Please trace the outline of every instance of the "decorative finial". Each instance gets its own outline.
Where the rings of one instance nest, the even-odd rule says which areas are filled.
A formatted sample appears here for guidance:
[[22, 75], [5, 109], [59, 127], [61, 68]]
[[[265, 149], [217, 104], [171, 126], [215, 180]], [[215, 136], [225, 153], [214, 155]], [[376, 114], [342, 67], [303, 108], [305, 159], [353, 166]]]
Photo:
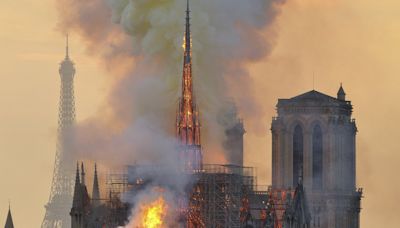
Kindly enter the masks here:
[[80, 184], [79, 169], [79, 163], [77, 160], [76, 171], [76, 178], [75, 183], [76, 181], [75, 185]]
[[342, 82], [341, 84], [340, 82], [340, 87], [337, 94], [337, 99], [343, 101], [347, 100], [346, 99], [346, 94], [343, 88]]
[[190, 9], [189, 0], [187, 0], [186, 20], [186, 24], [185, 39], [185, 63], [190, 63], [191, 59], [191, 40], [190, 23]]
[[92, 199], [95, 206], [97, 206], [99, 205], [100, 195], [99, 185], [97, 171], [97, 163], [95, 163], [94, 177], [93, 182], [92, 195]]
[[81, 182], [84, 186], [85, 184], [85, 174], [84, 165], [82, 161], [81, 166]]

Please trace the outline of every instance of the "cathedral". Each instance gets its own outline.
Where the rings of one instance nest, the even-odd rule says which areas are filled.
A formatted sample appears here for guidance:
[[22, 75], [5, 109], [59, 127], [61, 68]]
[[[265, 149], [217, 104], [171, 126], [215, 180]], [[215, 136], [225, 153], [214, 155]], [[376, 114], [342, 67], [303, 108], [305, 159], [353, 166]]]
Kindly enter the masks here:
[[[201, 145], [201, 127], [199, 110], [193, 93], [191, 43], [189, 3], [186, 14], [185, 50], [183, 60], [182, 92], [176, 117], [176, 136], [178, 140], [179, 160], [181, 165], [180, 170], [193, 180], [186, 193], [188, 203], [187, 208], [183, 209], [176, 227], [199, 228], [360, 228], [360, 205], [363, 191], [356, 188], [356, 125], [352, 115], [353, 106], [346, 98], [345, 91], [341, 85], [336, 98], [314, 90], [289, 99], [279, 99], [277, 105], [277, 116], [273, 118], [271, 127], [272, 137], [272, 185], [267, 189], [258, 189], [253, 168], [243, 166], [243, 136], [245, 132], [243, 121], [237, 118], [237, 124], [226, 130], [225, 148], [230, 154], [228, 159], [230, 164], [210, 165], [203, 163], [203, 149]], [[71, 221], [71, 228], [113, 228], [126, 225], [133, 205], [123, 200], [124, 193], [137, 194], [147, 185], [154, 185], [151, 180], [144, 180], [131, 174], [141, 167], [136, 164], [128, 167], [129, 173], [113, 176], [108, 183], [107, 196], [101, 198], [97, 170], [95, 166], [92, 195], [88, 193], [85, 175], [85, 168], [83, 164], [77, 166], [72, 207], [70, 211]], [[163, 168], [155, 165], [149, 172], [163, 172]], [[137, 227], [148, 227], [138, 224]]]

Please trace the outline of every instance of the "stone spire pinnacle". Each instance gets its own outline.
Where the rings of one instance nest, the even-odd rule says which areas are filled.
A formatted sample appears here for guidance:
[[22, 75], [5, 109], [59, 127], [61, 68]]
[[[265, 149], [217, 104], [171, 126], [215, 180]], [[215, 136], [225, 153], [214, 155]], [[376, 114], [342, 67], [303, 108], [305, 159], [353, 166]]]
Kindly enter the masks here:
[[75, 186], [78, 184], [80, 184], [80, 175], [79, 164], [77, 161], [76, 173]]
[[79, 162], [77, 162], [76, 171], [76, 175], [74, 191], [73, 200], [73, 207], [76, 208], [80, 205], [80, 192], [81, 186], [80, 177]]
[[93, 204], [95, 205], [99, 205], [100, 195], [98, 179], [97, 169], [97, 165], [95, 162], [94, 178], [93, 185], [92, 196]]
[[337, 99], [340, 100], [345, 101], [346, 97], [346, 94], [342, 86], [342, 83], [340, 83], [340, 87], [337, 94]]
[[9, 208], [7, 217], [5, 225], [5, 228], [14, 228], [13, 220], [12, 218], [10, 206], [10, 202], [9, 204]]
[[86, 172], [85, 174], [84, 165], [82, 161], [81, 166], [81, 184], [84, 185], [85, 185], [85, 181], [86, 183], [85, 178]]

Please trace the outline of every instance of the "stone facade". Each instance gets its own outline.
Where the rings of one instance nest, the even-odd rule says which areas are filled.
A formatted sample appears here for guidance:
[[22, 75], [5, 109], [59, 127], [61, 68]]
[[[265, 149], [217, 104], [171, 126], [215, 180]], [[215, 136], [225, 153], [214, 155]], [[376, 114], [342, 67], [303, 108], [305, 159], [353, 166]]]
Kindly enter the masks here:
[[128, 208], [127, 204], [121, 202], [119, 197], [114, 197], [110, 194], [107, 199], [101, 199], [97, 174], [97, 170], [95, 165], [95, 171], [93, 183], [93, 190], [91, 196], [89, 195], [85, 181], [85, 173], [83, 163], [80, 171], [78, 166], [77, 169], [72, 207], [70, 211], [71, 224], [71, 228], [113, 228], [122, 226], [125, 224], [128, 217]]
[[273, 119], [271, 128], [272, 134], [272, 188], [277, 189], [283, 189], [294, 188], [299, 177], [304, 177], [304, 187], [309, 203], [312, 216], [311, 227], [338, 228], [359, 228], [359, 216], [362, 193], [361, 189], [356, 189], [356, 136], [357, 130], [355, 121], [352, 117], [352, 103], [346, 100], [344, 91], [341, 86], [336, 98], [324, 94], [314, 90], [290, 99], [279, 99], [277, 106], [278, 116]]

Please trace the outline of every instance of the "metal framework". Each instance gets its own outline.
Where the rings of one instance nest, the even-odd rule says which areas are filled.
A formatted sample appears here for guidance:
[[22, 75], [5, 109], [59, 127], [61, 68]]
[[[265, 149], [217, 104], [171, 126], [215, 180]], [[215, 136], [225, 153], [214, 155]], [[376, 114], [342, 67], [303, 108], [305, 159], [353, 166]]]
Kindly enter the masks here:
[[61, 86], [59, 106], [58, 135], [56, 149], [54, 169], [50, 195], [49, 200], [45, 207], [46, 209], [46, 213], [41, 226], [43, 228], [71, 228], [69, 212], [72, 206], [73, 180], [73, 161], [69, 152], [68, 144], [64, 142], [69, 140], [71, 128], [75, 121], [75, 111], [74, 90], [73, 81], [75, 73], [74, 63], [69, 59], [68, 41], [68, 37], [67, 35], [66, 54], [65, 59], [61, 62], [59, 72], [61, 79]]
[[128, 175], [126, 171], [120, 171], [116, 172], [112, 172], [106, 175], [106, 182], [108, 194], [109, 199], [118, 199], [122, 197], [124, 193], [125, 193], [129, 192], [132, 187], [132, 185], [128, 183]]
[[110, 173], [106, 176], [106, 183], [108, 194], [108, 198], [103, 200], [107, 206], [108, 210], [107, 216], [105, 216], [107, 227], [117, 227], [122, 226], [128, 217], [129, 209], [129, 204], [122, 202], [123, 200], [124, 194], [130, 192], [132, 186], [128, 182], [128, 175], [126, 171], [119, 171]]
[[[243, 199], [247, 191], [252, 191], [256, 182], [254, 175], [254, 168], [229, 165], [204, 165], [203, 170], [196, 175], [198, 179], [197, 183], [193, 189], [191, 200], [189, 207], [192, 213], [197, 213], [197, 215], [189, 215], [190, 219], [197, 218], [196, 220], [197, 224], [192, 226], [193, 227], [237, 228], [241, 227], [242, 210]], [[200, 224], [198, 221], [202, 221]]]

